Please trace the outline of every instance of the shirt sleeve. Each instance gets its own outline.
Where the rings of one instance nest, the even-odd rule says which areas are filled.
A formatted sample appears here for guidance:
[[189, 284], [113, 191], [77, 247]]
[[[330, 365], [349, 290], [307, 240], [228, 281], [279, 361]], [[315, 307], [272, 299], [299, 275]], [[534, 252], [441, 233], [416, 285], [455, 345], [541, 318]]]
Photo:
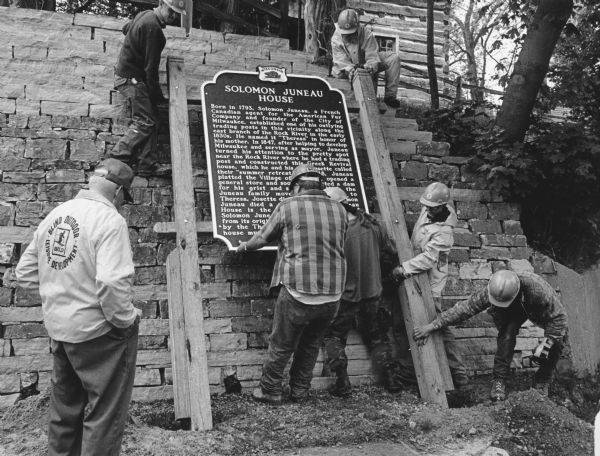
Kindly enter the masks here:
[[481, 312], [490, 306], [487, 294], [487, 287], [484, 287], [470, 296], [468, 300], [458, 302], [451, 308], [441, 313], [434, 321], [434, 325], [438, 328], [449, 326], [465, 320]]
[[395, 245], [388, 233], [384, 225], [377, 223], [377, 226], [379, 230], [380, 247], [381, 257], [381, 269], [384, 276], [392, 271], [392, 269], [398, 265], [398, 253]]
[[556, 340], [562, 340], [566, 333], [568, 327], [566, 310], [560, 301], [558, 297], [553, 297], [547, 300], [548, 304], [546, 313], [547, 323], [544, 329], [546, 337], [550, 337]]
[[159, 79], [159, 67], [161, 58], [161, 54], [165, 44], [162, 31], [159, 26], [149, 26], [144, 28], [142, 37], [145, 51], [145, 65], [144, 70], [151, 100], [156, 104], [166, 100], [160, 88]]
[[331, 42], [332, 48], [332, 58], [333, 60], [332, 73], [334, 77], [339, 78], [347, 77], [347, 74], [343, 71], [350, 72], [354, 66], [354, 64], [351, 59], [346, 50], [340, 38], [335, 34]]
[[263, 226], [259, 232], [259, 234], [262, 238], [268, 242], [272, 242], [280, 238], [283, 229], [281, 204], [279, 204], [272, 213], [267, 221]]
[[362, 45], [365, 57], [365, 65], [370, 66], [374, 68], [378, 68], [378, 63], [380, 62], [379, 53], [379, 47], [377, 42], [373, 34], [369, 30], [365, 29], [365, 37]]
[[20, 287], [29, 292], [39, 292], [39, 280], [38, 257], [38, 251], [37, 247], [38, 241], [38, 230], [36, 230], [34, 234], [33, 239], [27, 247], [20, 259], [15, 270], [15, 274]]
[[451, 232], [437, 231], [426, 244], [422, 252], [411, 259], [402, 263], [402, 266], [406, 273], [411, 274], [415, 274], [430, 270], [435, 266], [439, 259], [441, 254], [450, 252], [453, 242], [453, 236]]
[[134, 268], [127, 226], [123, 218], [115, 228], [105, 231], [97, 243], [96, 264], [96, 275], [97, 293], [102, 310], [107, 321], [114, 326], [121, 328], [129, 327], [135, 320], [136, 312], [133, 303], [133, 292], [132, 287], [134, 272]]

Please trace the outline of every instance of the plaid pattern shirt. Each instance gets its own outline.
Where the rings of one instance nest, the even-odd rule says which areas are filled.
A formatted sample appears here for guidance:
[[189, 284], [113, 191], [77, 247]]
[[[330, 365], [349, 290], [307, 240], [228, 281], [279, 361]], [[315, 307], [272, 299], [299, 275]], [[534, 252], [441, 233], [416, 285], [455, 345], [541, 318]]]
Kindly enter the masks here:
[[567, 315], [558, 295], [554, 290], [542, 277], [530, 272], [517, 273], [521, 283], [521, 290], [514, 303], [508, 309], [502, 309], [491, 305], [489, 301], [487, 286], [475, 293], [467, 300], [458, 303], [438, 316], [435, 322], [436, 327], [444, 327], [467, 319], [481, 312], [489, 307], [488, 313], [504, 312], [509, 311], [512, 306], [521, 304], [528, 319], [545, 330], [545, 336], [560, 340], [565, 336], [567, 329]]
[[345, 209], [341, 204], [330, 199], [322, 190], [310, 190], [286, 199], [280, 202], [260, 231], [260, 235], [269, 242], [278, 241], [278, 252], [271, 283], [271, 287], [283, 285], [299, 292], [317, 295], [339, 294], [343, 292], [346, 276], [346, 263], [344, 253], [344, 242], [348, 224]]

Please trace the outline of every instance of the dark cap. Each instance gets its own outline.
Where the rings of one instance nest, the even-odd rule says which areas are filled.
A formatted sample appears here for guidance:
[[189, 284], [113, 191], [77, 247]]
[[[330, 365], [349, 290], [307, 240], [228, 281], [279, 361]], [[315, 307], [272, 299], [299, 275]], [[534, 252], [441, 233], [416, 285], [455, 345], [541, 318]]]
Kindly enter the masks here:
[[134, 176], [133, 170], [128, 165], [121, 161], [113, 158], [108, 158], [99, 163], [94, 170], [94, 174], [114, 183], [124, 188], [125, 201], [133, 201], [130, 193], [129, 192]]

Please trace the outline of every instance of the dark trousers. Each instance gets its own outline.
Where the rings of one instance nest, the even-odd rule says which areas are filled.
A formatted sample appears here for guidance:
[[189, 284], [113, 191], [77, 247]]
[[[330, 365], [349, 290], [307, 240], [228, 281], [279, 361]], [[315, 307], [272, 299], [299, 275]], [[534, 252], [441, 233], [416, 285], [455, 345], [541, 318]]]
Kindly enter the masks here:
[[[408, 337], [403, 322], [395, 322], [394, 334], [399, 345], [399, 361], [402, 380], [408, 383], [417, 383]], [[448, 363], [452, 376], [461, 375], [466, 375], [466, 368], [463, 362], [461, 354], [455, 338], [450, 328], [445, 327], [440, 330], [443, 340]], [[438, 315], [441, 313], [441, 298], [434, 297], [435, 310]]]
[[138, 325], [136, 324], [129, 328], [123, 329], [115, 328], [103, 336], [81, 343], [71, 343], [52, 341], [52, 347], [54, 364], [53, 368], [49, 415], [48, 456], [115, 456], [119, 454], [133, 386], [137, 351]]
[[[527, 319], [523, 314], [516, 315], [506, 311], [497, 311], [494, 315], [494, 321], [498, 330], [497, 343], [497, 349], [494, 360], [493, 378], [505, 381], [510, 377], [510, 367], [514, 354], [514, 350], [516, 343], [516, 339], [520, 328]], [[551, 348], [547, 359], [544, 360], [535, 374], [535, 383], [547, 383], [551, 381], [553, 372], [560, 357], [562, 346], [562, 342], [556, 342]]]
[[145, 167], [149, 166], [157, 161], [157, 130], [158, 118], [156, 108], [151, 101], [148, 87], [144, 82], [138, 81], [134, 84], [131, 79], [121, 79], [124, 83], [119, 84], [116, 88], [125, 99], [125, 108], [131, 120], [128, 130], [110, 152], [109, 156], [127, 163], [135, 170], [139, 167]]
[[293, 353], [293, 360], [290, 371], [290, 389], [292, 397], [301, 398], [308, 392], [312, 378], [313, 371], [324, 334], [335, 315], [339, 306], [339, 300], [319, 305], [306, 305], [293, 298], [286, 288], [282, 285], [275, 305], [273, 325], [266, 362], [264, 364], [260, 385], [264, 392], [271, 394], [281, 394], [284, 369]]
[[348, 362], [345, 350], [349, 331], [356, 327], [361, 335], [364, 343], [371, 352], [377, 367], [382, 367], [391, 362], [393, 358], [391, 346], [386, 331], [380, 327], [377, 315], [380, 297], [366, 299], [358, 302], [341, 301], [339, 311], [324, 337], [324, 344], [329, 366], [332, 371], [336, 371], [338, 367], [345, 368]]

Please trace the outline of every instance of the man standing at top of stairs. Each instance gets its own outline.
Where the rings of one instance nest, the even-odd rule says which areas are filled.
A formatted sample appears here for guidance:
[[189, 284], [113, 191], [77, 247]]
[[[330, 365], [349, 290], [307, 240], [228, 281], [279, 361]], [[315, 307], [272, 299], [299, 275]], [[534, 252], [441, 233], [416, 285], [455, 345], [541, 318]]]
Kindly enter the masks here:
[[171, 167], [158, 165], [156, 156], [158, 123], [157, 106], [168, 101], [163, 95], [160, 88], [158, 71], [162, 52], [166, 44], [166, 39], [162, 29], [175, 20], [178, 14], [186, 15], [184, 0], [160, 0], [158, 7], [140, 13], [123, 27], [123, 33], [126, 35], [115, 67], [115, 87], [124, 98], [131, 120], [128, 131], [118, 142], [109, 155], [130, 165], [139, 176], [169, 174]]

